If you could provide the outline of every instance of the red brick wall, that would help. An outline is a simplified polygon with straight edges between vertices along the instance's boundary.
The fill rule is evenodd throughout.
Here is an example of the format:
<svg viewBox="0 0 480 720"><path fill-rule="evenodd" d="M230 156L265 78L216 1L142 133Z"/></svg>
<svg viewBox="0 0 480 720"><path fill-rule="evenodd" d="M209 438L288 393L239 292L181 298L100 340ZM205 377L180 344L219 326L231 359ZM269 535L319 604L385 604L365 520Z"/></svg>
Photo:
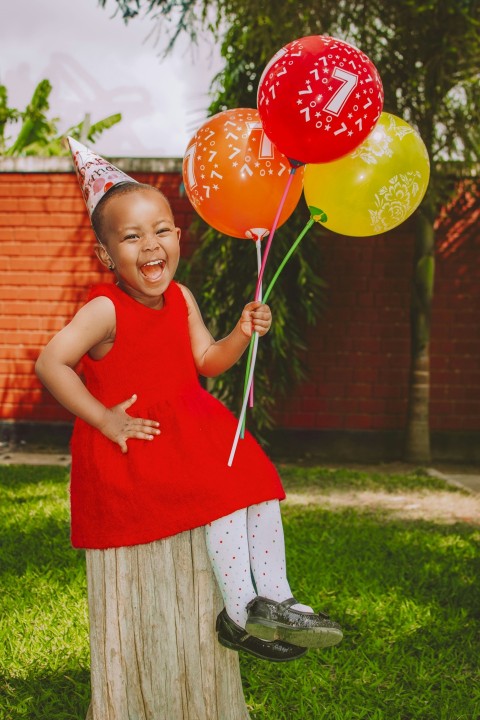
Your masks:
<svg viewBox="0 0 480 720"><path fill-rule="evenodd" d="M66 324L82 303L89 286L111 276L96 259L93 250L94 238L75 175L63 173L0 173L0 420L23 420L58 421L72 418L43 388L34 375L33 366L40 350L54 333ZM179 226L188 228L192 215L190 204L179 192L181 177L178 173L132 173L135 178L161 187L170 199ZM182 241L183 255L191 253L192 243L184 231Z"/></svg>
<svg viewBox="0 0 480 720"><path fill-rule="evenodd" d="M477 184L464 187L458 201L445 211L440 223L437 241L437 263L435 293L432 320L431 366L432 380L431 424L432 430L480 430L480 199Z"/></svg>
<svg viewBox="0 0 480 720"><path fill-rule="evenodd" d="M287 428L401 430L405 423L409 357L409 310L413 241L411 229L407 224L383 237L356 239L330 234L320 242L324 277L328 284L328 302L325 314L309 335L306 361L310 369L309 381L294 391L278 412L278 426ZM0 174L0 420L60 421L70 418L37 382L32 369L40 348L69 320L83 300L89 285L107 276L93 254L93 236L74 174L57 172ZM447 215L439 232L435 294L432 327L432 382L431 423L433 430L480 430L480 239L477 222L478 211L468 192L462 200L458 222L450 221ZM181 179L177 169L172 172L140 173L122 166L137 179L161 186L171 200L178 224L187 229L193 213L187 200L178 193ZM189 255L194 243L183 230L183 255Z"/></svg>
<svg viewBox="0 0 480 720"><path fill-rule="evenodd" d="M309 332L307 359L309 378L282 407L276 418L279 427L350 430L403 430L406 422L410 343L410 299L413 257L413 236L411 224L407 223L388 234L371 238L354 239L332 234L322 240L319 249L323 262L323 276L328 284L328 307L316 328ZM464 193L444 214L437 226L436 251L436 272L432 318L431 349L431 428L435 431L461 431L480 430L480 230L479 226L480 202L471 190Z"/></svg>
<svg viewBox="0 0 480 720"><path fill-rule="evenodd" d="M322 259L322 275L328 285L327 308L317 327L309 332L307 363L309 370L309 381L299 389L285 406L278 419L280 426L322 429L394 429L404 427L409 360L409 291L412 261L412 238L403 233L366 239L354 239L332 234L322 240L319 249Z"/></svg>

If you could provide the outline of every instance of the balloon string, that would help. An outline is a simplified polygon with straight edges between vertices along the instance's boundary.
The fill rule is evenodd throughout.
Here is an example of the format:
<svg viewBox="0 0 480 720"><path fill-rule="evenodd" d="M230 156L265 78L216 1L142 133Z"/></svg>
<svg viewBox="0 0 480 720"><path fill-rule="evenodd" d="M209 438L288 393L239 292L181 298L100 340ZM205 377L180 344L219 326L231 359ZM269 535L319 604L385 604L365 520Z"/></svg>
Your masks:
<svg viewBox="0 0 480 720"><path fill-rule="evenodd" d="M262 299L262 281L265 270L267 258L270 250L275 232L290 188L293 181L293 177L296 170L299 165L291 167L286 185L276 212L263 257L263 261L261 258L261 252L258 248L257 243L257 258L260 258L258 269L258 277L254 299L258 301ZM252 353L249 352L246 368L245 379L245 386L246 388L248 378L250 371L250 363L252 359ZM249 402L251 408L254 403L253 392L253 382L250 389L250 395ZM245 424L243 422L242 431L242 439L244 436ZM255 365L256 359L256 352L253 361Z"/></svg>
<svg viewBox="0 0 480 720"><path fill-rule="evenodd" d="M265 269L266 263L270 250L273 239L286 198L291 185L293 181L293 178L296 171L296 167L292 167L289 174L288 180L278 207L268 239L258 277L255 295L255 300L259 300L261 285Z"/></svg>
<svg viewBox="0 0 480 720"><path fill-rule="evenodd" d="M266 265L267 258L270 250L273 239L279 220L281 214L297 168L302 165L298 164L291 167L286 185L276 212L263 257L263 261L261 258L261 251L258 247L258 239L257 242L257 259L260 258L258 268L258 277L254 299L258 301L262 299L262 281ZM252 360L252 354L249 350L246 367L244 386L244 393L247 386L250 369L250 364ZM252 381L249 400L250 407L254 406L253 389L253 381ZM245 426L245 417L242 424L242 432L241 437L244 438ZM254 367L256 360L256 351L253 359ZM256 339L253 337L252 342ZM256 341L258 345L258 337Z"/></svg>
<svg viewBox="0 0 480 720"><path fill-rule="evenodd" d="M244 397L247 392L248 384L248 380L252 358L255 365L259 338L258 333L254 332L249 345L244 383ZM259 275L262 261L261 244L261 238L258 238L256 242L257 258L257 272ZM252 383L249 396L250 398L250 407L253 407L253 389L254 383L252 378ZM245 424L246 416L244 416L241 431L241 438L244 439L245 429ZM262 284L260 287L260 301L262 297Z"/></svg>
<svg viewBox="0 0 480 720"><path fill-rule="evenodd" d="M250 389L253 380L254 366L254 354L256 354L255 341L252 337L249 349L249 360L251 359L245 391L240 415L227 466L231 467L234 459L240 436L244 423ZM266 302L281 272L303 238L315 222L311 217L287 253L269 285L263 299Z"/></svg>
<svg viewBox="0 0 480 720"><path fill-rule="evenodd" d="M261 241L260 239L256 241L257 259L257 271L259 277L262 265L262 254ZM250 407L254 407L254 383L253 381L250 392L249 403ZM259 295L258 300L262 301L262 283L260 283ZM244 426L242 432L242 439L244 434ZM256 338L257 342L258 344L258 338ZM249 367L249 365L246 366Z"/></svg>
<svg viewBox="0 0 480 720"><path fill-rule="evenodd" d="M311 217L287 253L267 288L267 289L263 298L263 302L267 302L270 294L278 278L286 264L290 258L305 235L315 222L315 220Z"/></svg>

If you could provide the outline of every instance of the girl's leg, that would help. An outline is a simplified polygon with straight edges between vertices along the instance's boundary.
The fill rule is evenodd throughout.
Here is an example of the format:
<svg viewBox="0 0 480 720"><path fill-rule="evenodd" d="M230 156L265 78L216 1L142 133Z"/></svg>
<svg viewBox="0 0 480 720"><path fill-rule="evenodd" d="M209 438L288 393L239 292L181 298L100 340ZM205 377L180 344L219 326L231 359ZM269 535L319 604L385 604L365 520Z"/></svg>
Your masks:
<svg viewBox="0 0 480 720"><path fill-rule="evenodd" d="M284 535L279 500L272 500L248 507L247 519L248 539L250 558L250 564L258 595L280 602L292 597L293 594L287 579ZM292 608L305 612L313 612L310 607L297 603Z"/></svg>
<svg viewBox="0 0 480 720"><path fill-rule="evenodd" d="M225 605L228 616L240 627L244 629L247 617L246 606L257 594L253 585L251 576L247 527L247 509L242 509L213 522L206 526L206 540L207 550Z"/></svg>

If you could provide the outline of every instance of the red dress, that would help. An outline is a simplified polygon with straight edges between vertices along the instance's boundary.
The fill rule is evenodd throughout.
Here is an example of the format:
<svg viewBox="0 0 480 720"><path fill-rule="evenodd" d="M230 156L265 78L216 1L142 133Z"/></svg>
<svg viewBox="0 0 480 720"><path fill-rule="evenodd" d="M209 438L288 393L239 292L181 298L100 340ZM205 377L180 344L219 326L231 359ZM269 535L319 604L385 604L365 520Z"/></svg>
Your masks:
<svg viewBox="0 0 480 720"><path fill-rule="evenodd" d="M119 446L80 419L76 421L72 438L71 505L72 544L76 547L99 549L146 543L200 526L247 506L275 498L282 499L286 496L275 468L251 435L240 441L231 468L227 464L238 421L221 403L201 387L192 354L188 326L188 310L182 291L175 282L171 282L164 296L165 302L162 310L153 310L134 300L115 285L103 284L95 287L89 297L106 296L114 302L116 315L116 338L110 352L102 360L92 360L88 355L82 358L86 384L91 393L109 408L136 394L138 398L129 411L131 415L158 420L162 433L151 441L128 439L128 453L123 454Z"/></svg>

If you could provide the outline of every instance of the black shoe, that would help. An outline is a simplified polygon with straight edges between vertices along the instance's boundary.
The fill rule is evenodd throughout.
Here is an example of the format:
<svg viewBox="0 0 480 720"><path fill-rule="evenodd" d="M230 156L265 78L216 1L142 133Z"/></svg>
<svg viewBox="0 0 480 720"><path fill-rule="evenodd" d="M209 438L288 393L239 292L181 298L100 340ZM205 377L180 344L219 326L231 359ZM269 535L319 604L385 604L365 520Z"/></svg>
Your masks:
<svg viewBox="0 0 480 720"><path fill-rule="evenodd" d="M279 603L264 597L257 597L248 604L247 608L249 612L245 631L256 637L271 641L278 640L309 648L324 648L338 644L343 639L343 634L339 624L330 620L328 615L322 613L304 612L290 608L297 602L294 597Z"/></svg>
<svg viewBox="0 0 480 720"><path fill-rule="evenodd" d="M250 635L243 629L231 620L224 609L218 616L216 622L216 629L218 633L218 640L224 646L235 651L242 650L251 654L258 658L269 660L275 662L285 662L294 660L305 655L306 649L302 647L297 647L291 644L280 641L269 642Z"/></svg>

